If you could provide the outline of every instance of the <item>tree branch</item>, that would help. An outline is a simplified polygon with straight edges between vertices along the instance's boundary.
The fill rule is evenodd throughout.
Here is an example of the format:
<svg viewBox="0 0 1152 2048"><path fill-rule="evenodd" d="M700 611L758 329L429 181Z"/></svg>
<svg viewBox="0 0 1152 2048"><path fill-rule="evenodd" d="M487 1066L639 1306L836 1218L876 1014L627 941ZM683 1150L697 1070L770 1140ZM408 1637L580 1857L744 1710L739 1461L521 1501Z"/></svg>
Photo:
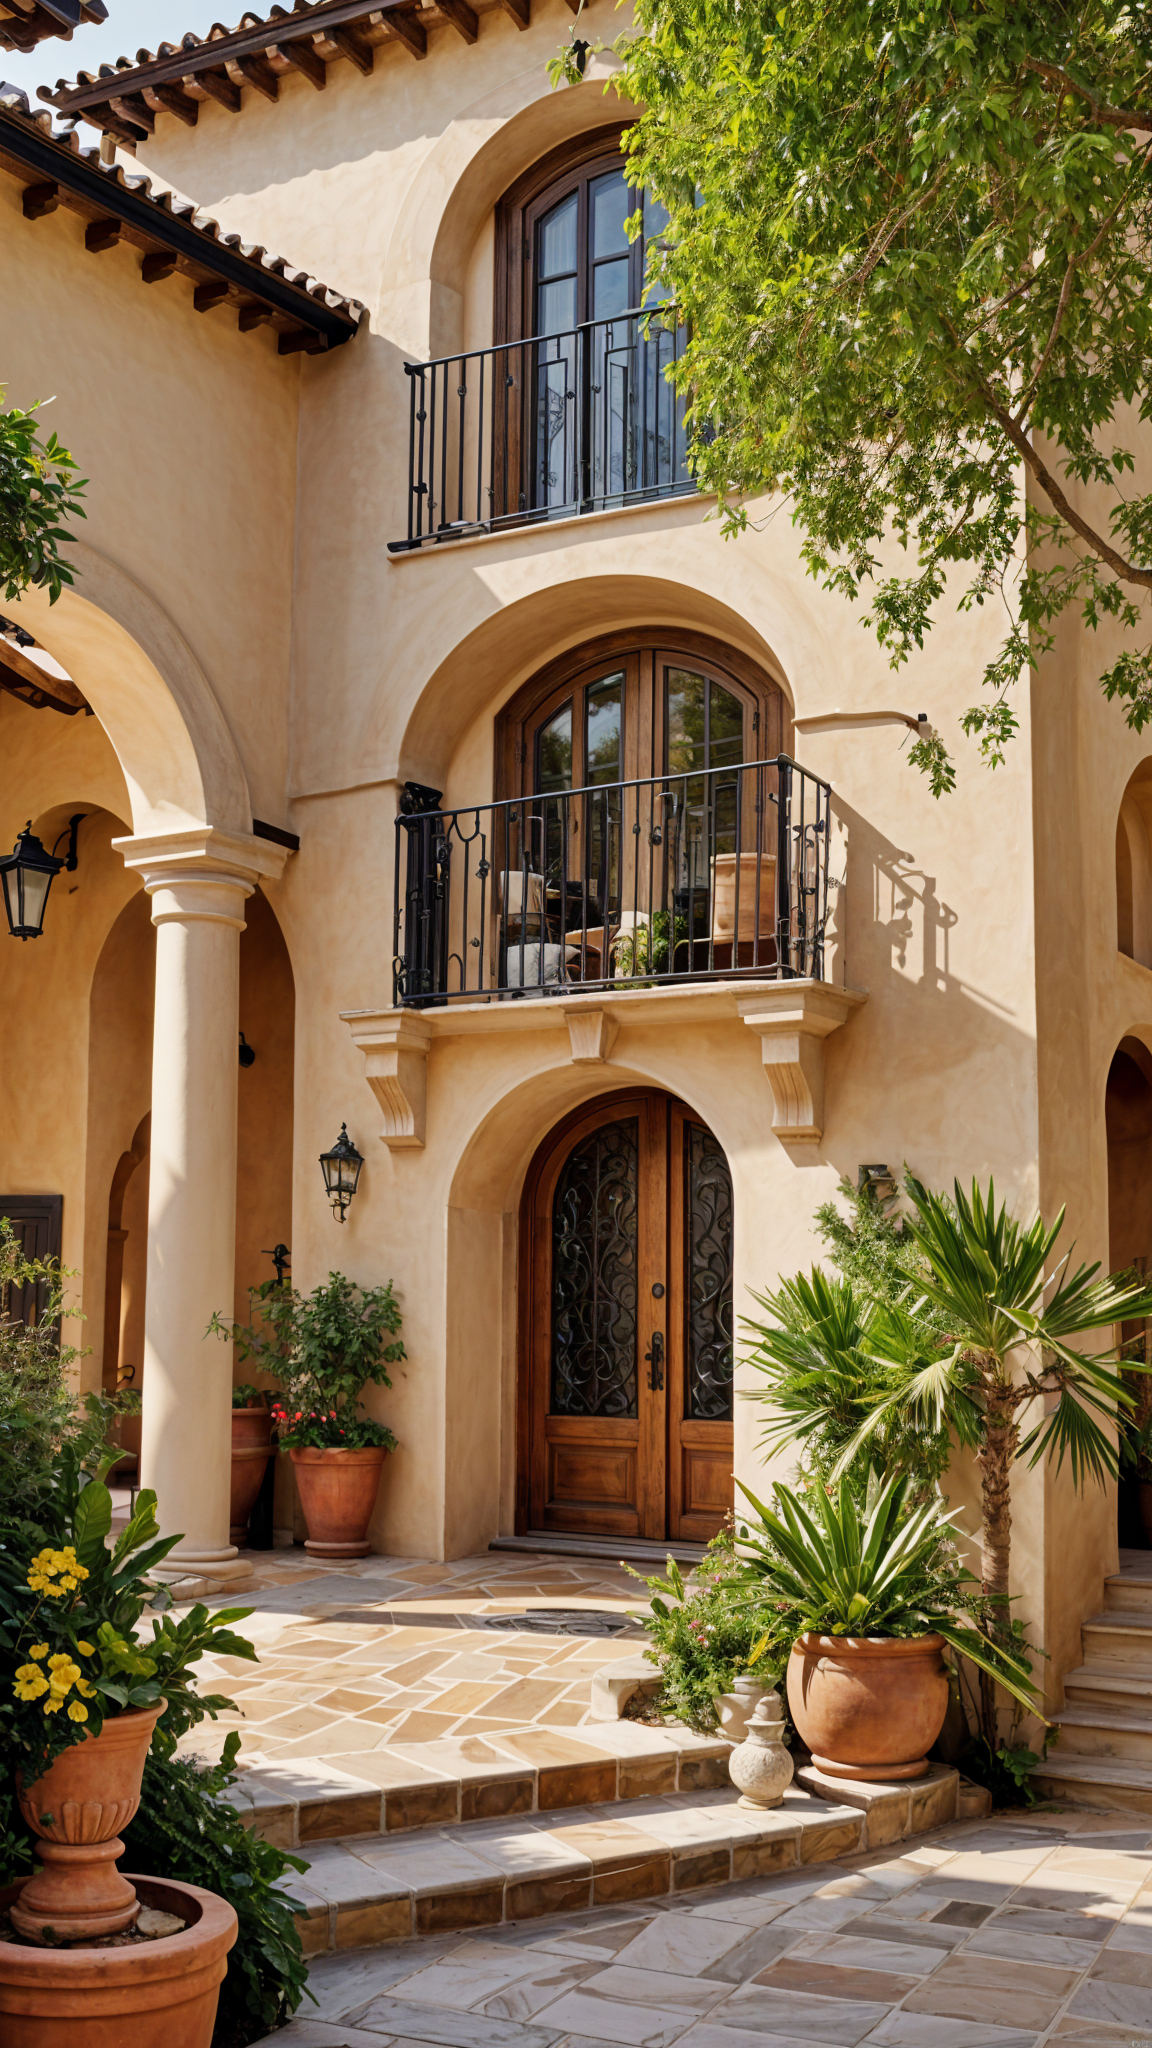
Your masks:
<svg viewBox="0 0 1152 2048"><path fill-rule="evenodd" d="M1016 423L1022 423L1056 344L1071 295L1072 284L1078 261L1073 255L1068 262L1048 340L1032 377L1023 394L1015 416Z"/></svg>
<svg viewBox="0 0 1152 2048"><path fill-rule="evenodd" d="M1100 100L1092 91L1060 67L1032 58L1024 58L1022 68L1084 101L1089 105L1096 119L1104 124L1121 129L1130 129L1140 133L1152 133L1152 114L1129 108L1118 108Z"/></svg>

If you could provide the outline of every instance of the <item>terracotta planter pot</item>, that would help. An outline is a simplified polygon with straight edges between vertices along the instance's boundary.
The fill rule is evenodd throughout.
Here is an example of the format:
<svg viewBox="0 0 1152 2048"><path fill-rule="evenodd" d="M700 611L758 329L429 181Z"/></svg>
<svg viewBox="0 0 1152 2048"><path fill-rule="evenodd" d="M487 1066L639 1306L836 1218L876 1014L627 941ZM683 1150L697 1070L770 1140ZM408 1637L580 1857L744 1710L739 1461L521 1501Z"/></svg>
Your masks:
<svg viewBox="0 0 1152 2048"><path fill-rule="evenodd" d="M309 1535L304 1546L309 1553L320 1556L360 1556L368 1553L367 1529L376 1499L387 1449L370 1447L358 1450L295 1448L290 1451Z"/></svg>
<svg viewBox="0 0 1152 2048"><path fill-rule="evenodd" d="M271 1441L272 1419L270 1411L264 1406L233 1409L231 1423L230 1542L242 1545L247 1534L248 1524L260 1490L267 1464L273 1453Z"/></svg>
<svg viewBox="0 0 1152 2048"><path fill-rule="evenodd" d="M787 1670L787 1695L793 1722L820 1770L844 1778L881 1781L919 1777L929 1769L926 1753L941 1731L950 1695L941 1637L931 1634L915 1639L862 1639L805 1635L794 1644Z"/></svg>
<svg viewBox="0 0 1152 2048"><path fill-rule="evenodd" d="M17 1774L17 1797L25 1822L40 1839L40 1869L24 1886L10 1917L20 1933L34 1940L43 1940L46 1929L65 1940L120 1932L132 1925L140 1909L132 1886L114 1867L124 1848L118 1832L129 1824L139 1805L143 1769L152 1733L167 1703L161 1700L154 1707L127 1711L106 1719L98 1737L90 1734L56 1758L45 1775L26 1788Z"/></svg>
<svg viewBox="0 0 1152 2048"><path fill-rule="evenodd" d="M187 1923L183 1932L145 1944L112 1948L36 1949L0 1940L0 2036L5 2048L210 2048L221 1984L237 1931L237 1914L222 1899L198 1887L139 1876L131 1880L143 1905L180 1916ZM27 1885L0 1890L0 1909L9 1907Z"/></svg>

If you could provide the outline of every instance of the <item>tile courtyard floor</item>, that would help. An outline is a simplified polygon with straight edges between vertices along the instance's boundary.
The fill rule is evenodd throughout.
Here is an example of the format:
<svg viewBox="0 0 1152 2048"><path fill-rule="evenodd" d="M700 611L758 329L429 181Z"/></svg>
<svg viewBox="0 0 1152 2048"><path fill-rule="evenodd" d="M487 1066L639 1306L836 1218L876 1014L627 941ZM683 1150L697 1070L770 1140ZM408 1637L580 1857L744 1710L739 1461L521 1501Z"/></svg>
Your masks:
<svg viewBox="0 0 1152 2048"><path fill-rule="evenodd" d="M203 1727L187 1746L218 1749L224 1732L239 1729L242 1758L284 1762L305 1758L339 1762L386 1747L405 1751L447 1739L511 1735L528 1728L575 1729L588 1715L592 1674L618 1658L638 1656L646 1639L634 1623L621 1637L487 1630L484 1617L523 1614L532 1609L568 1609L623 1617L648 1601L644 1587L611 1562L491 1552L445 1564L376 1556L326 1565L297 1550L267 1553L248 1553L255 1575L209 1604L250 1606L255 1612L240 1627L259 1648L259 1665L226 1658L204 1660L200 1683L227 1692L239 1710Z"/></svg>
<svg viewBox="0 0 1152 2048"><path fill-rule="evenodd" d="M1036 2048L1043 2042L1074 2048L1152 2048L1152 1819L1140 1815L1039 1812L955 1824L907 1845L840 1864L649 1902L510 1926L480 1938L450 1935L316 1959L309 1974L317 2005L268 2040L267 2048L611 2048L857 2048Z"/></svg>

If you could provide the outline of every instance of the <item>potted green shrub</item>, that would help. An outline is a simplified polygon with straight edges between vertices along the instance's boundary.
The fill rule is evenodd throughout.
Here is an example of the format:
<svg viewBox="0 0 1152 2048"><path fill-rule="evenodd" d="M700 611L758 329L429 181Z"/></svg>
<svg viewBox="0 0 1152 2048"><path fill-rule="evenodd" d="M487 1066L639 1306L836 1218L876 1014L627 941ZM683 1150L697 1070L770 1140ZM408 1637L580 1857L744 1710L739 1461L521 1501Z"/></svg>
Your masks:
<svg viewBox="0 0 1152 2048"><path fill-rule="evenodd" d="M251 1383L243 1382L232 1386L231 1444L230 1542L243 1544L269 1459L273 1456L272 1431L273 1423L268 1394Z"/></svg>
<svg viewBox="0 0 1152 2048"><path fill-rule="evenodd" d="M308 1533L305 1548L314 1555L342 1557L364 1555L370 1548L366 1534L377 1497L385 1456L397 1446L392 1430L362 1412L361 1398L366 1385L392 1386L387 1367L407 1357L398 1336L402 1320L391 1284L365 1290L339 1272L305 1297L285 1282L271 1281L249 1290L251 1312L246 1324L214 1316L210 1329L235 1343L242 1362L252 1361L277 1380L281 1392L270 1413L281 1447L292 1458Z"/></svg>
<svg viewBox="0 0 1152 2048"><path fill-rule="evenodd" d="M950 1696L945 1646L966 1656L1035 1712L1037 1696L1025 1658L989 1639L987 1603L957 1556L950 1517L938 1497L912 1506L909 1476L896 1474L883 1484L870 1483L866 1504L859 1508L847 1477L834 1494L815 1482L806 1500L782 1484L774 1489L775 1510L742 1488L756 1513L740 1529L739 1556L756 1583L756 1602L773 1610L772 1636L788 1647L787 1694L792 1720L818 1767L835 1776L867 1780L911 1779L927 1772L927 1753L942 1728ZM733 1580L733 1591L747 1596L747 1580Z"/></svg>

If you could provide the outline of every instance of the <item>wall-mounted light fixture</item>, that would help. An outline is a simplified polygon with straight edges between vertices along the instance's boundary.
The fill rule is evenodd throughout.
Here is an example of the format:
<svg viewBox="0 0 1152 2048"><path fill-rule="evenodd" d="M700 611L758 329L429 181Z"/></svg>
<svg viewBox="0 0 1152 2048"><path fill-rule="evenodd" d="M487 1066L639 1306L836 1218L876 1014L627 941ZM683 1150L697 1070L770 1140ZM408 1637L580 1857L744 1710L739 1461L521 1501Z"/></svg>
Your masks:
<svg viewBox="0 0 1152 2048"><path fill-rule="evenodd" d="M75 871L78 865L77 848L78 826L87 814L73 814L65 829L56 840L53 852L49 854L39 839L32 833L30 820L18 838L12 855L0 860L0 873L10 934L25 940L41 936L48 895L52 880L62 870ZM57 849L67 837L69 850L64 858L57 858Z"/></svg>
<svg viewBox="0 0 1152 2048"><path fill-rule="evenodd" d="M257 1056L255 1050L248 1044L244 1033L240 1030L239 1037L239 1063L241 1067L247 1069L254 1065Z"/></svg>
<svg viewBox="0 0 1152 2048"><path fill-rule="evenodd" d="M893 1199L897 1192L895 1176L891 1172L887 1164L860 1164L858 1168L858 1188L860 1192L868 1191L876 1201L882 1202Z"/></svg>
<svg viewBox="0 0 1152 2048"><path fill-rule="evenodd" d="M345 1213L356 1191L364 1159L347 1133L346 1124L342 1124L340 1136L330 1150L319 1156L326 1188L331 1205L341 1224L345 1222Z"/></svg>

